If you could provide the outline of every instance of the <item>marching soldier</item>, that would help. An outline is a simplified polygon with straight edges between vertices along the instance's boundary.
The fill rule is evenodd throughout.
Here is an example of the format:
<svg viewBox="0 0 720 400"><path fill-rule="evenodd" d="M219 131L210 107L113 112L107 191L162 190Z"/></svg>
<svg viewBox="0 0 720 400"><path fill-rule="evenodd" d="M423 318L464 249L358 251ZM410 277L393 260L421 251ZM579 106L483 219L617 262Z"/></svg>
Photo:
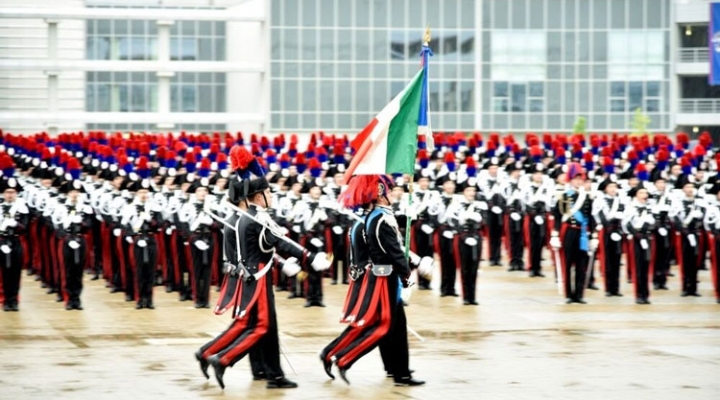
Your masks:
<svg viewBox="0 0 720 400"><path fill-rule="evenodd" d="M720 304L720 214L720 182L716 182L707 192L708 196L708 207L705 215L704 222L705 229L708 234L712 265L711 266L712 272L711 276L717 303Z"/></svg>
<svg viewBox="0 0 720 400"><path fill-rule="evenodd" d="M605 279L605 293L606 297L615 296L621 297L620 288L620 263L623 250L623 229L622 224L624 217L625 206L618 194L618 185L611 174L598 185L598 192L603 193L597 196L593 202L593 217L598 231L599 245L598 250L601 266Z"/></svg>
<svg viewBox="0 0 720 400"><path fill-rule="evenodd" d="M588 271L589 254L597 249L597 234L593 233L592 208L592 202L587 192L584 188L585 178L585 173L580 165L576 163L570 163L566 173L567 185L563 191L556 193L556 203L553 207L554 227L551 236L551 246L559 252L560 260L562 267L562 275L558 278L564 283L566 302L585 304L583 297L583 292L586 285L586 275ZM591 232L595 236L591 239Z"/></svg>
<svg viewBox="0 0 720 400"><path fill-rule="evenodd" d="M280 365L280 356L277 324L273 292L272 274L267 272L274 266L273 253L277 251L300 260L304 266L309 266L318 271L326 270L331 266L324 253L313 253L285 241L284 236L279 236L278 227L265 211L272 206L269 184L265 177L265 172L255 159L244 148L234 147L231 151L231 162L236 173L248 181L246 197L249 205L246 218L240 218L237 226L238 246L241 258L238 264L242 264L245 276L243 282L242 295L238 305L238 318L246 322L235 332L238 339L221 351L207 358L208 363L212 366L219 384L224 389L224 375L226 368L233 365L261 343L267 381L267 388L272 389L296 388L297 384L286 378ZM251 179L250 171L257 177Z"/></svg>
<svg viewBox="0 0 720 400"><path fill-rule="evenodd" d="M153 297L153 289L156 279L155 275L158 257L158 247L156 235L163 223L161 206L151 200L150 194L154 191L150 183L146 160L142 156L138 162L137 174L141 177L127 188L136 194L133 202L124 208L122 221L127 237L132 243L130 250L131 257L130 262L135 280L133 281L136 304L136 309L148 308L154 310Z"/></svg>
<svg viewBox="0 0 720 400"><path fill-rule="evenodd" d="M326 226L326 222L329 218L321 201L322 192L320 187L314 182L308 183L309 189L308 198L306 201L298 202L294 214L294 223L300 225L302 231L302 235L299 243L313 253L323 252L327 243ZM308 275L306 281L307 287L305 307L325 307L323 302L322 273L311 268L307 271Z"/></svg>
<svg viewBox="0 0 720 400"><path fill-rule="evenodd" d="M648 203L648 190L640 183L628 192L628 196L633 199L626 212L623 222L623 228L631 237L628 247L629 252L627 259L631 266L635 289L636 304L650 304L649 299L650 294L649 283L652 278L650 274L653 244L653 231L656 222Z"/></svg>
<svg viewBox="0 0 720 400"><path fill-rule="evenodd" d="M194 195L194 199L183 206L180 211L179 220L184 226L186 235L189 239L190 251L192 263L189 267L191 271L192 290L194 295L195 308L209 308L210 276L216 249L216 245L213 239L212 230L218 228L218 224L205 211L206 207L210 207L208 195L209 180L206 171L209 172L209 160L205 159L199 173L200 177L194 180L187 190L187 194Z"/></svg>
<svg viewBox="0 0 720 400"><path fill-rule="evenodd" d="M415 175L415 187L412 194L417 214L417 218L413 223L411 227L411 249L421 257L433 257L434 251L434 242L433 238L434 226L434 219L429 212L431 204L435 203L439 200L435 199L436 191L429 190L429 186L430 182L426 172L421 171ZM420 290L430 290L430 281L422 277L418 277L418 285Z"/></svg>
<svg viewBox="0 0 720 400"><path fill-rule="evenodd" d="M688 175L683 174L676 179L675 188L681 190L682 193L671 208L671 218L674 222L676 234L676 253L680 266L682 290L682 296L701 296L697 291L697 281L699 254L700 236L702 232L702 225L705 213L705 203L695 195L696 191L694 183L690 180Z"/></svg>
<svg viewBox="0 0 720 400"><path fill-rule="evenodd" d="M476 296L477 273L479 266L482 249L482 239L480 233L481 226L483 219L481 214L487 212L487 204L476 200L476 185L475 178L469 178L460 184L462 192L462 199L454 203L451 222L456 228L458 232L454 239L454 253L457 264L460 270L463 300L463 305L477 305Z"/></svg>
<svg viewBox="0 0 720 400"><path fill-rule="evenodd" d="M381 342L387 342L390 353L385 357L390 363L388 370L392 371L394 380L396 386L418 386L425 382L413 379L408 366L409 360L406 319L402 299L399 295L402 287L409 287L410 268L401 247L397 223L393 215L388 198L392 181L389 177L374 175L353 177L347 190L351 198L364 198L359 203L373 203L374 207L365 222L366 237L372 266L371 271L367 273L366 289L362 301L363 306L353 322L349 324L348 342L329 359L336 365L343 380L349 383L346 376L347 372L356 361L369 352ZM366 197L360 193L368 193Z"/></svg>
<svg viewBox="0 0 720 400"><path fill-rule="evenodd" d="M526 221L526 231L529 253L529 273L530 277L544 277L541 268L542 250L546 245L548 238L548 214L550 211L552 192L548 184L544 179L543 172L545 169L542 163L536 163L530 168L531 180L530 185L525 185L525 189L522 197L527 212Z"/></svg>
<svg viewBox="0 0 720 400"><path fill-rule="evenodd" d="M508 271L524 271L525 267L523 259L525 234L523 233L524 225L523 220L525 211L522 199L522 192L519 183L520 174L522 166L521 162L515 162L508 165L505 170L509 176L509 181L505 187L504 192L504 202L506 205L506 214L507 218L504 222L506 226L506 237L509 244L508 248L510 259Z"/></svg>
<svg viewBox="0 0 720 400"><path fill-rule="evenodd" d="M655 246L653 261L653 288L656 290L667 290L667 279L670 269L670 264L671 250L674 245L674 239L671 235L672 229L672 222L669 217L669 213L672 205L671 197L666 188L666 181L659 173L653 178L654 190L650 196L652 205L651 209L656 221L656 227L654 234L653 242Z"/></svg>
<svg viewBox="0 0 720 400"><path fill-rule="evenodd" d="M93 213L92 207L82 201L81 195L84 190L80 180L80 173L79 164L75 158L67 163L71 178L60 188L60 192L66 195L66 200L54 209L52 218L62 245L62 284L61 288L66 310L83 310L80 298L83 287L82 279L87 255L89 250L85 236L92 227Z"/></svg>
<svg viewBox="0 0 720 400"><path fill-rule="evenodd" d="M22 238L26 231L29 218L29 211L24 201L18 195L22 188L13 174L5 174L0 180L0 191L3 195L3 201L0 206L2 213L0 224L0 270L4 300L2 309L6 312L19 310L18 303L18 297L24 253Z"/></svg>
<svg viewBox="0 0 720 400"><path fill-rule="evenodd" d="M503 232L503 213L506 205L502 192L502 185L499 180L498 163L498 159L493 157L486 163L485 170L481 172L479 179L479 187L481 191L478 195L488 204L489 211L485 220L489 242L489 266L501 266L500 258L501 256L501 247Z"/></svg>
<svg viewBox="0 0 720 400"><path fill-rule="evenodd" d="M449 222L453 212L456 186L454 173L448 173L439 178L436 185L442 188L443 191L439 199L439 203L434 206L442 210L437 214L438 228L436 231L436 247L440 256L441 278L441 288L440 286L441 297L451 296L458 297L455 289L456 273L457 268L455 255L454 240L456 234L455 227Z"/></svg>

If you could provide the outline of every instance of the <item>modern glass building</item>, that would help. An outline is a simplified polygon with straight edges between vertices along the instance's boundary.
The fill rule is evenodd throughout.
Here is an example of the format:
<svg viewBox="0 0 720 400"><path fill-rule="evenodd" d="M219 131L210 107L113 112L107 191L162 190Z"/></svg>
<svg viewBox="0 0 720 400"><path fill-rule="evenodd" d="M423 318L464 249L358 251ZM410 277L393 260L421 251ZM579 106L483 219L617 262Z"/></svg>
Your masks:
<svg viewBox="0 0 720 400"><path fill-rule="evenodd" d="M587 118L587 129L594 131L627 131L634 111L640 107L651 119L651 130L670 130L669 105L670 53L670 0L349 0L271 0L272 128L278 130L324 129L329 130L355 130L361 127L397 93L418 68L418 57L424 26L431 26L434 56L431 61L430 103L433 110L433 127L445 130L559 131L571 129L579 116Z"/></svg>

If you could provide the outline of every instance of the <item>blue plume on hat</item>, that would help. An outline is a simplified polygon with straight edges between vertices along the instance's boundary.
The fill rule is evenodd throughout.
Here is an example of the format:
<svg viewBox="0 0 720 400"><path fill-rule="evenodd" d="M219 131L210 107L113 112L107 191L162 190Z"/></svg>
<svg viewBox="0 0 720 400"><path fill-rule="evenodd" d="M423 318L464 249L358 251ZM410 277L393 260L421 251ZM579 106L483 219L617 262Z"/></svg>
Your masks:
<svg viewBox="0 0 720 400"><path fill-rule="evenodd" d="M148 161L146 157L142 156L138 159L137 163L136 172L141 179L148 179L150 176L151 171L149 167L148 166Z"/></svg>

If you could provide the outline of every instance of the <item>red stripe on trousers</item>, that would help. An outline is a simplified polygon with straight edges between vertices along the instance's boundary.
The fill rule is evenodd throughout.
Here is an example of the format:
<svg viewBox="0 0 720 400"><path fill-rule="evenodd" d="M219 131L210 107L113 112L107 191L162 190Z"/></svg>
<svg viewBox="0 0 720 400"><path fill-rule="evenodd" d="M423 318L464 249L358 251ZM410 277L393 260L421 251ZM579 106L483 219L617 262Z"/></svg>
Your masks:
<svg viewBox="0 0 720 400"><path fill-rule="evenodd" d="M253 307L257 307L257 322L243 341L231 349L220 358L220 363L225 366L229 365L236 357L246 352L260 340L268 332L270 321L270 315L267 294L267 285L265 281L268 277L264 276L256 282L260 286L256 292L255 296L256 300L253 304ZM263 298L256 299L260 294ZM249 319L247 315L243 318Z"/></svg>
<svg viewBox="0 0 720 400"><path fill-rule="evenodd" d="M242 331L246 329L248 320L249 319L246 318L234 320L229 328L218 336L211 345L202 354L202 358L206 359L211 356L220 352L226 348L241 335Z"/></svg>
<svg viewBox="0 0 720 400"><path fill-rule="evenodd" d="M373 324L365 324L362 329L375 329L369 336L348 352L340 359L337 362L338 367L343 368L355 361L362 354L369 348L373 346L389 332L391 324L391 307L388 290L387 278L378 276L378 280L382 279L384 281L379 289L378 297L380 298L381 313L379 322L377 326Z"/></svg>

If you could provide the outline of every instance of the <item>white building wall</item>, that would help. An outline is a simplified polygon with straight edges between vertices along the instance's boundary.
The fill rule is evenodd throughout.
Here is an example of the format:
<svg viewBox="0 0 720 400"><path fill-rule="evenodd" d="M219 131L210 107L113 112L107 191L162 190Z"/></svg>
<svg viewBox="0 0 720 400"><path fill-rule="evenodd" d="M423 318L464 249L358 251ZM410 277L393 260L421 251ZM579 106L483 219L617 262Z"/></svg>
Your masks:
<svg viewBox="0 0 720 400"><path fill-rule="evenodd" d="M264 65L266 73L227 73L227 112L231 113L235 112L258 113L264 115L267 122L269 118L270 96L269 79L267 75L269 68L269 25L268 18L264 18L266 22L228 22L226 26L227 60L231 62L243 62L260 63ZM266 15L270 0L250 0L227 9L228 13L249 14L247 13ZM258 132L266 132L268 123L229 123L227 127L229 131Z"/></svg>
<svg viewBox="0 0 720 400"><path fill-rule="evenodd" d="M709 22L709 14L710 2L716 0L674 0L676 4L676 22L680 24L705 23Z"/></svg>
<svg viewBox="0 0 720 400"><path fill-rule="evenodd" d="M44 70L0 70L0 112L25 112L36 111L43 112L48 110L48 78ZM46 60L48 56L48 24L42 19L1 19L0 24L0 59ZM69 111L76 112L83 111L85 106L85 90L84 73L79 71L68 71L60 73L58 80L58 111ZM59 21L58 28L58 55L62 60L83 60L85 55L85 22L80 20ZM35 132L49 128L40 120L26 120L21 122L6 124L2 128L9 131L22 133ZM0 7L31 7L36 8L57 6L57 1L49 0L0 0ZM84 7L84 0L63 0L63 7L67 9ZM73 123L57 127L61 130L70 131L82 129L82 125Z"/></svg>

